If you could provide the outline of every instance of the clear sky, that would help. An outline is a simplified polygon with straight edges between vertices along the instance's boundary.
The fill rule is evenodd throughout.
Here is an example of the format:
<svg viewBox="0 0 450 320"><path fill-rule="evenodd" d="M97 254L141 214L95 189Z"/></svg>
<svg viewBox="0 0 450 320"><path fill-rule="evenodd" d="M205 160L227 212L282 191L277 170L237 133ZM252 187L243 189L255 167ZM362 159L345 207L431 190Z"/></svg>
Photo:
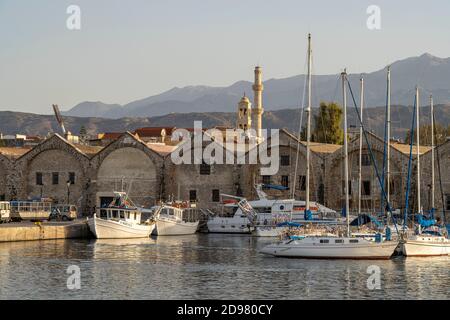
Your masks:
<svg viewBox="0 0 450 320"><path fill-rule="evenodd" d="M254 64L263 65L264 79L288 77L304 72L307 33L311 32L313 36L315 74L339 73L346 66L349 72L368 72L377 70L394 61L427 52L440 57L450 57L450 0L425 1L421 0L400 1L376 0L316 0L312 1L292 0L73 0L0 0L0 110L9 110L42 113L51 113L51 103L58 103L64 111L83 101L98 101L123 104L167 90L175 86L198 85L227 86L238 80L252 80ZM81 30L71 31L66 28L67 8L71 3L81 7ZM381 10L381 30L369 30L366 25L368 5L377 4Z"/></svg>

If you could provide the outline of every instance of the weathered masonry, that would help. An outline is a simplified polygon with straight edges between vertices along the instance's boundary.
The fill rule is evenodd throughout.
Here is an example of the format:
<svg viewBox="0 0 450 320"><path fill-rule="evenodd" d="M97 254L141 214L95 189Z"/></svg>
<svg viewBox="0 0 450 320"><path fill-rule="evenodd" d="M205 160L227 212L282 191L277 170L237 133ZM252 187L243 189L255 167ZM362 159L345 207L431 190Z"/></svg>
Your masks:
<svg viewBox="0 0 450 320"><path fill-rule="evenodd" d="M144 206L150 206L161 200L176 199L196 202L199 207L216 210L220 204L220 194L224 193L252 198L257 197L253 185L260 183L283 185L287 187L286 191L267 190L269 196L291 198L295 183L295 197L303 200L305 196L305 164L306 148L304 143L285 130L280 130L279 154L280 166L278 172L271 176L261 176L258 165L252 164L173 164L170 155L177 147L160 143L146 142L127 132L104 147L71 144L56 133L33 148L0 148L0 200L27 199L49 197L60 203L75 203L84 215L92 214L95 209L109 202L114 191L126 191L135 203ZM312 164L310 196L313 201L317 201L337 210L342 209L343 193L343 155L341 146L315 143L311 146ZM391 198L394 208L404 208L409 146L393 143L391 147ZM436 162L435 201L437 210L450 210L450 141L436 148ZM362 204L363 210L380 211L381 192L376 174L369 155L367 145L363 142ZM349 144L350 162L351 209L356 211L358 199L358 179L359 139L357 135ZM430 207L430 149L423 146L421 150L422 186L422 201L425 211ZM369 133L369 138L378 168L382 167L384 143L379 137ZM411 197L414 208L415 178L413 174ZM295 169L298 154L297 173Z"/></svg>

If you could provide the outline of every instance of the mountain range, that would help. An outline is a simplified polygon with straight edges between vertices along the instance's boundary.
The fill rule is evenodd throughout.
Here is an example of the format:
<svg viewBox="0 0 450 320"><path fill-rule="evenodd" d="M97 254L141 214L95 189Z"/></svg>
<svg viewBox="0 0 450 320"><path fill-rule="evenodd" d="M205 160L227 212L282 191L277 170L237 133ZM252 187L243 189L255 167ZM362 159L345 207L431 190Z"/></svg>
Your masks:
<svg viewBox="0 0 450 320"><path fill-rule="evenodd" d="M195 86L189 86L181 88L176 87L168 91L123 105L115 104L106 104L102 102L82 102L62 115L80 117L99 117L111 119L117 119L125 117L157 117L174 113L234 112L237 107L237 103L243 94L252 95L252 83L247 81L239 81L227 87ZM426 53L418 57L413 57L391 63L391 100L393 104L402 105L412 105L414 100L414 90L416 85L422 87L421 104L428 104L428 96L432 92L436 103L450 104L450 58L439 58ZM305 75L299 75L282 79L270 79L264 82L263 102L265 110L274 111L292 108L298 108L302 101L302 97L305 80ZM365 99L367 108L385 105L386 95L386 67L377 71L363 74L365 82ZM332 75L313 75L312 102L314 106L318 106L321 101L340 101L339 74ZM353 91L358 95L360 74L349 74L348 78L353 87Z"/></svg>
<svg viewBox="0 0 450 320"><path fill-rule="evenodd" d="M204 112L200 113L174 113L162 116L152 117L128 117L117 119L108 119L96 117L79 117L63 116L66 128L77 135L83 125L91 135L102 132L117 132L132 131L141 127L174 126L180 128L187 128L192 127L195 121L201 121L204 128L219 126L234 127L236 120L236 112ZM39 135L44 136L52 132L61 132L54 116L25 113L2 111L0 115L0 132L4 134L22 133L29 135ZM300 109L286 109L271 111L266 111L263 115L263 127L269 129L284 128L294 133L298 132L300 117ZM413 107L392 105L391 114L392 138L403 140L411 124ZM383 138L385 122L385 106L367 109L364 113L364 122L367 129ZM436 122L447 127L450 122L450 105L435 105ZM430 124L430 107L420 107L420 120L422 125ZM348 126L358 126L359 122L354 107L348 107ZM313 115L317 114L319 108L313 108ZM304 116L303 125L306 118Z"/></svg>

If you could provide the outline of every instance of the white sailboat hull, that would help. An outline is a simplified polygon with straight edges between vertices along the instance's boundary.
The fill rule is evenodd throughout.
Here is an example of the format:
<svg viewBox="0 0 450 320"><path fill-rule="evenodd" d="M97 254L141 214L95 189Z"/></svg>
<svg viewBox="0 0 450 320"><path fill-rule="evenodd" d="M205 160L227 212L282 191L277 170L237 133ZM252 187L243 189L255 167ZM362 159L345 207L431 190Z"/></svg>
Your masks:
<svg viewBox="0 0 450 320"><path fill-rule="evenodd" d="M343 244L322 244L309 242L302 240L297 241L295 240L290 242L270 245L262 249L261 253L279 257L326 259L388 259L393 255L394 251L398 244L397 242L388 242L378 243L366 241L356 244L347 243Z"/></svg>
<svg viewBox="0 0 450 320"><path fill-rule="evenodd" d="M408 257L412 257L441 256L450 255L450 242L448 241L442 243L431 241L412 240L408 240L402 244L402 250L404 255Z"/></svg>
<svg viewBox="0 0 450 320"><path fill-rule="evenodd" d="M123 221L115 221L102 219L95 217L88 220L88 225L90 230L94 235L98 239L119 239L142 238L150 237L149 236L155 227L155 224L147 225L135 224L127 223Z"/></svg>
<svg viewBox="0 0 450 320"><path fill-rule="evenodd" d="M156 223L156 227L153 231L153 234L160 236L185 235L195 234L198 228L199 222L172 221L167 219L158 219Z"/></svg>

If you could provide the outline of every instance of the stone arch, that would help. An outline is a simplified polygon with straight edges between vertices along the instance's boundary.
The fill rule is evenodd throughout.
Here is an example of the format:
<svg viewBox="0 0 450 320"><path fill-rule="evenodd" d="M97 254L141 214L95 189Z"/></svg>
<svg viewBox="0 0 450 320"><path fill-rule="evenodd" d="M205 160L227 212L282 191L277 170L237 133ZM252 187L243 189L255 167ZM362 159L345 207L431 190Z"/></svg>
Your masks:
<svg viewBox="0 0 450 320"><path fill-rule="evenodd" d="M160 172L159 164L142 149L131 146L124 146L110 151L102 158L97 171L96 186L97 195L96 199L97 206L101 205L100 201L100 197L110 197L114 191L123 191L127 192L129 196L137 205L146 206L152 205L161 197Z"/></svg>

